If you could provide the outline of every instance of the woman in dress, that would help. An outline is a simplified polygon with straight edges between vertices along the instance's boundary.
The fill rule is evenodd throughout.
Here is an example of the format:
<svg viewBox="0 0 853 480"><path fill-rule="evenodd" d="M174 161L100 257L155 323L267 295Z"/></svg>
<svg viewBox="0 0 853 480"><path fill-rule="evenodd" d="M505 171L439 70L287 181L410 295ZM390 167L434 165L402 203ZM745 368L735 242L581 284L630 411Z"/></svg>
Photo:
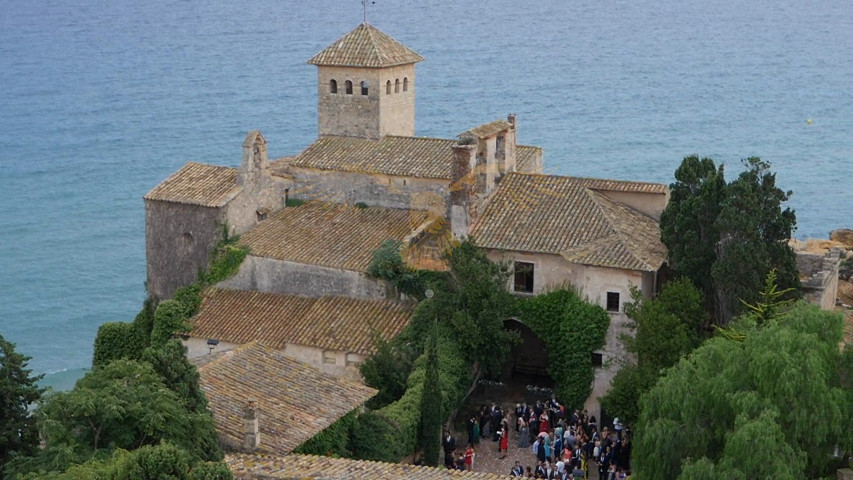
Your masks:
<svg viewBox="0 0 853 480"><path fill-rule="evenodd" d="M500 433L499 447L500 457L501 459L506 458L507 454L508 446L508 430L505 428L503 428Z"/></svg>
<svg viewBox="0 0 853 480"><path fill-rule="evenodd" d="M530 431L528 423L522 418L519 419L520 429L518 445L521 448L527 448L529 445L530 435Z"/></svg>

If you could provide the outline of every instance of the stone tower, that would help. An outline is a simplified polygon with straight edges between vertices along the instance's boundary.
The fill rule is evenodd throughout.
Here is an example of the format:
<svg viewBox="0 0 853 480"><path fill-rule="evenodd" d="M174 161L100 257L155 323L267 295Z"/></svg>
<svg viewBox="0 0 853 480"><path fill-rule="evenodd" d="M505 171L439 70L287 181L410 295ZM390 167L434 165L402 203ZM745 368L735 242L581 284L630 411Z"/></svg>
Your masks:
<svg viewBox="0 0 853 480"><path fill-rule="evenodd" d="M414 64L423 60L421 56L367 23L362 24L313 57L308 63L318 66L318 122L320 135L337 135L376 139L387 135L414 136Z"/></svg>

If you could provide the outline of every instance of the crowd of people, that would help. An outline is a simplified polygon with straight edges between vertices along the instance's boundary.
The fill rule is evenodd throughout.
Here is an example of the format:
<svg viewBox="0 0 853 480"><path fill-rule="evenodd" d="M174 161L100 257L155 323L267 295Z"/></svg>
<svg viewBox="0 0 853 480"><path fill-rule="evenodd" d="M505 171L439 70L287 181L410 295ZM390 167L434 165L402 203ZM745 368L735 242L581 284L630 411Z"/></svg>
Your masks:
<svg viewBox="0 0 853 480"><path fill-rule="evenodd" d="M621 423L618 418L614 419L612 429L607 426L599 429L595 416L589 416L586 411L576 410L569 412L552 396L551 400L537 402L531 406L526 403L517 404L513 412L504 412L499 405L484 406L478 414L472 415L466 424L467 440L466 448L461 452L456 449L455 440L448 431L443 438L446 467L472 471L474 465L475 447L483 441L496 441L498 458L506 458L509 447L510 432L514 431L514 448L529 449L535 459L534 466L524 466L517 460L509 473L515 477L564 480L586 478L591 469L597 469L601 480L617 480L627 478L630 473L630 433Z"/></svg>

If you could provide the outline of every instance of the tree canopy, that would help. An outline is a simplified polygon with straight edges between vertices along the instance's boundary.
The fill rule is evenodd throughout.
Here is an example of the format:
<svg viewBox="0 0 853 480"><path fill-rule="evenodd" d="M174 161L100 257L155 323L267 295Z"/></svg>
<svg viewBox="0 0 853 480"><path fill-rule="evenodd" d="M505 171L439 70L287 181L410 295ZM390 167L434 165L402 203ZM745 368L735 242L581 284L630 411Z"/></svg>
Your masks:
<svg viewBox="0 0 853 480"><path fill-rule="evenodd" d="M787 242L796 226L795 213L789 208L781 209L792 193L778 188L770 163L753 157L744 160L745 171L729 184L725 182L723 165L717 167L712 159L687 156L674 174L676 181L671 185L671 198L661 217L661 238L668 250L669 265L679 274L686 276L704 293L707 306L717 324L724 325L744 310L742 301L753 304L768 272L775 268L781 289L800 288L794 254Z"/></svg>
<svg viewBox="0 0 853 480"><path fill-rule="evenodd" d="M0 334L0 420L0 465L4 465L13 457L17 455L28 455L35 452L39 441L37 428L34 419L29 411L29 406L39 400L43 391L37 384L41 376L33 376L30 369L26 368L30 357L16 352L14 344L7 341ZM0 479L4 478L3 473L0 469Z"/></svg>
<svg viewBox="0 0 853 480"><path fill-rule="evenodd" d="M851 424L850 393L842 383L850 374L838 346L842 338L840 315L822 311L814 306L800 304L779 317L777 322L754 330L740 342L720 337L710 339L670 369L641 400L641 413L635 432L633 459L635 477L639 479L676 478L819 478L831 472L833 452L837 446L849 455L850 447L849 429Z"/></svg>
<svg viewBox="0 0 853 480"><path fill-rule="evenodd" d="M640 396L652 387L664 369L671 367L687 354L700 345L703 339L702 328L708 316L703 307L702 293L686 278L682 277L665 284L656 298L646 300L636 288L632 290L632 303L626 304L625 312L631 320L630 327L634 329L636 336L624 338L627 350L636 355L636 364L625 365L616 375L610 391L602 400L603 407L610 414L618 417L628 424L633 424L639 413L638 405Z"/></svg>

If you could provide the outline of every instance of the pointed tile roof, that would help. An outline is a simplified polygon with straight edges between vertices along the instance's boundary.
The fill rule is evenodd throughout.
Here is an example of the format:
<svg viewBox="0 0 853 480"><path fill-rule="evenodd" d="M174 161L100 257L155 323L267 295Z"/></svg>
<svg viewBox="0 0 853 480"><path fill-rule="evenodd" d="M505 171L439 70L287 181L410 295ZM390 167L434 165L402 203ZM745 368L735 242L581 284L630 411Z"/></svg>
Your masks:
<svg viewBox="0 0 853 480"><path fill-rule="evenodd" d="M646 193L656 193L665 186L654 184L532 174L510 173L503 180L471 232L479 246L486 248L560 255L572 263L644 271L656 271L666 259L666 250L660 241L659 225L655 220L607 196L607 191Z"/></svg>
<svg viewBox="0 0 853 480"><path fill-rule="evenodd" d="M419 62L423 60L421 56L371 25L365 22L311 58L307 63L320 66L338 66L376 68L389 67Z"/></svg>

